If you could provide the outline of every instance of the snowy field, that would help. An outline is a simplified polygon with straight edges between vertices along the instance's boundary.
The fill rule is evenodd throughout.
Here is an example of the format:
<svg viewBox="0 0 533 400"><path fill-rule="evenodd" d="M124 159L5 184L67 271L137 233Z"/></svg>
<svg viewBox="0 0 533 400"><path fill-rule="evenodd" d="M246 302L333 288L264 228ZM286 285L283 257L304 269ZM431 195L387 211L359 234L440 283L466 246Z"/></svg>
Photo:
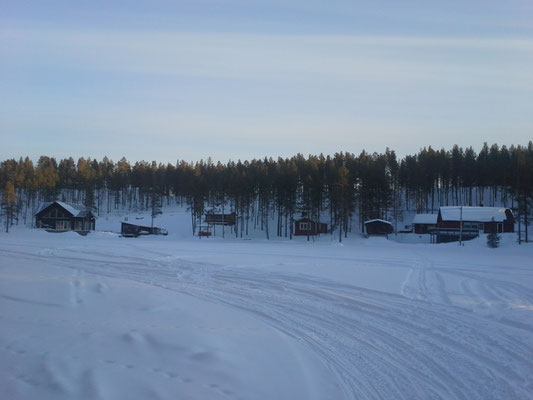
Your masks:
<svg viewBox="0 0 533 400"><path fill-rule="evenodd" d="M22 227L0 235L0 398L5 399L483 399L533 399L533 245L516 245L514 235L504 235L500 249L487 249L484 237L460 246L400 243L382 238L351 238L342 245L326 236L317 241L218 238L201 239L191 237L188 228L180 231L163 224L171 233L166 237L121 238L116 232L93 232L84 238L74 233L52 234ZM117 220L97 220L97 229L118 230Z"/></svg>

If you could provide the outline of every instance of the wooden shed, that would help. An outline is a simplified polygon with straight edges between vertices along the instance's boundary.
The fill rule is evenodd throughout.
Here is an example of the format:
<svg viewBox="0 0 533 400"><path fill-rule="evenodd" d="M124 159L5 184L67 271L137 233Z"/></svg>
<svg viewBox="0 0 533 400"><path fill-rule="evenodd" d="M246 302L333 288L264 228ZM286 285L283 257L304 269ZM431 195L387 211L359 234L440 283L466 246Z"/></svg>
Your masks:
<svg viewBox="0 0 533 400"><path fill-rule="evenodd" d="M205 216L205 221L207 224L216 225L235 225L236 221L237 213L233 212L230 214L224 214L208 212Z"/></svg>
<svg viewBox="0 0 533 400"><path fill-rule="evenodd" d="M167 235L168 233L166 230L158 227L152 227L144 226L133 224L126 222L121 222L121 235L124 237L137 237L141 235Z"/></svg>
<svg viewBox="0 0 533 400"><path fill-rule="evenodd" d="M369 220L364 222L365 228L365 232L369 235L385 235L390 234L394 232L393 226L391 222L380 219Z"/></svg>
<svg viewBox="0 0 533 400"><path fill-rule="evenodd" d="M84 233L95 229L95 218L89 209L83 206L56 201L41 204L35 215L36 225L37 228L44 228L52 232L75 231L79 233Z"/></svg>
<svg viewBox="0 0 533 400"><path fill-rule="evenodd" d="M302 218L295 221L294 224L294 236L313 236L329 232L328 231L328 227L326 223L322 223L318 221L315 221L309 218Z"/></svg>

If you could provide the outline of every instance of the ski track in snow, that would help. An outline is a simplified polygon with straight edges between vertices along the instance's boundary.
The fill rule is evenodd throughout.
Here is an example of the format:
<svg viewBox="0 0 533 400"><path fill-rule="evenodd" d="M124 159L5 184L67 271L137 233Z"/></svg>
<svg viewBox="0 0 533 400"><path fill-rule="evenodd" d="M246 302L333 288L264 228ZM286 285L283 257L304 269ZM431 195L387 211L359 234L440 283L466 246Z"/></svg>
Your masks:
<svg viewBox="0 0 533 400"><path fill-rule="evenodd" d="M402 289L402 295L382 292L336 281L297 273L277 272L193 262L168 254L143 249L140 255L126 256L99 249L86 250L78 248L32 250L11 246L1 250L21 258L38 259L48 264L73 268L72 302L81 303L79 273L86 273L136 281L238 308L253 314L280 331L296 339L313 351L336 377L347 399L524 399L533 398L533 324L476 313L471 308L454 304L446 287L447 278L459 280L463 293L478 303L488 302L502 304L512 301L533 308L533 296L531 288L479 273L478 266L470 264L449 266L418 257L412 262L387 259L358 259L355 254L352 262L398 264L411 269Z"/></svg>

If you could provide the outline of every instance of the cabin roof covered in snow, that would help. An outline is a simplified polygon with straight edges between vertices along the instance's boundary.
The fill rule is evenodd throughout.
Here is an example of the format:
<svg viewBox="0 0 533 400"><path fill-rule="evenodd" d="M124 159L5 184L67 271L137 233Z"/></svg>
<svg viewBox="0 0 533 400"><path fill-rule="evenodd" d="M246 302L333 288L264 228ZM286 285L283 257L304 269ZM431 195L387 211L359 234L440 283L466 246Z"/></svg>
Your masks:
<svg viewBox="0 0 533 400"><path fill-rule="evenodd" d="M379 222L387 224L392 226L392 223L388 221L380 219L373 219L371 220L365 221L364 224L366 224L375 222Z"/></svg>
<svg viewBox="0 0 533 400"><path fill-rule="evenodd" d="M414 218L412 223L415 224L437 224L438 214L416 214Z"/></svg>
<svg viewBox="0 0 533 400"><path fill-rule="evenodd" d="M493 220L496 222L502 222L507 219L506 211L508 209L501 207L466 207L462 206L462 220L465 221L486 222L490 222ZM457 206L453 206L449 207L440 207L441 216L443 221L459 221L461 218L461 207Z"/></svg>
<svg viewBox="0 0 533 400"><path fill-rule="evenodd" d="M55 202L75 217L85 217L90 215L90 211L85 207L81 205L78 205L57 201L53 202L47 202L41 203L36 213L37 214L47 208Z"/></svg>

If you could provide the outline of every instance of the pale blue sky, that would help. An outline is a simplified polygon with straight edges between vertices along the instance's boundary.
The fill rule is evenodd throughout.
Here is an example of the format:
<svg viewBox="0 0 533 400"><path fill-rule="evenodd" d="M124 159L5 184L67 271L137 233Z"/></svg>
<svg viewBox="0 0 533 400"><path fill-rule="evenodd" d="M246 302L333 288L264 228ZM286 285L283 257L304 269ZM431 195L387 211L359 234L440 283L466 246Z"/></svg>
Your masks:
<svg viewBox="0 0 533 400"><path fill-rule="evenodd" d="M36 159L42 154L58 157L103 157L174 162L178 159L197 160L211 156L215 160L241 159L338 152L382 151L388 146L401 154L414 153L422 146L451 147L454 143L479 148L483 142L506 144L526 144L533 136L533 2L526 0L504 1L277 1L170 0L134 1L0 1L0 160L27 155Z"/></svg>

